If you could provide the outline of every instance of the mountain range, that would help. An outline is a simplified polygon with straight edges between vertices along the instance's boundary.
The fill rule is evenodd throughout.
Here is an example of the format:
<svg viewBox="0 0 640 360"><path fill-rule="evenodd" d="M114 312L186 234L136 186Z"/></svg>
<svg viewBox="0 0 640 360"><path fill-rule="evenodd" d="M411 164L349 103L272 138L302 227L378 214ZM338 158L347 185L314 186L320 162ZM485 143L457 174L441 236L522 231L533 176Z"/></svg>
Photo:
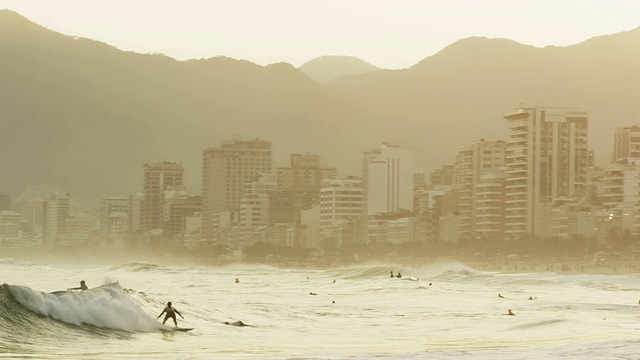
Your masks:
<svg viewBox="0 0 640 360"><path fill-rule="evenodd" d="M505 39L469 38L458 41L409 68L400 70L381 70L359 59L344 57L323 57L297 68L283 62L264 66L225 57L179 61L163 55L127 52L95 40L71 37L46 29L9 10L0 10L0 164L0 192L18 196L28 184L55 184L70 192L83 206L94 207L101 196L129 195L141 190L143 165L166 159L183 161L187 184L192 192L199 193L202 149L217 146L236 135L273 141L276 166L286 166L290 153L314 153L320 155L326 165L337 167L341 175L360 175L362 153L388 140L416 151L416 166L429 170L453 162L457 149L479 139L495 140L506 139L506 123L502 116L522 106L576 107L589 111L590 148L602 157L611 151L614 128L619 125L639 124L640 54L640 28L625 32L596 37L572 46L536 48Z"/></svg>

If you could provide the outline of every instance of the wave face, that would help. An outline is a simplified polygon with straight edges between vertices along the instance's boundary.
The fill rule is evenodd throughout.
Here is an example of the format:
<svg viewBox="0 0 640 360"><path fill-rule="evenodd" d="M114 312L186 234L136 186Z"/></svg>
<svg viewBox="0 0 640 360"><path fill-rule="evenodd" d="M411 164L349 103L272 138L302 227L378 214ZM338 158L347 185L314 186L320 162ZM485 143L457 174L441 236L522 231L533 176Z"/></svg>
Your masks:
<svg viewBox="0 0 640 360"><path fill-rule="evenodd" d="M149 315L142 310L141 304L117 283L113 283L84 291L61 291L50 293L37 291L25 286L3 284L0 291L0 302L2 306L0 317L22 328L31 327L34 323L44 321L50 323L49 319L53 319L64 324L77 326L88 325L103 329L123 330L129 332L147 332L156 330L161 326Z"/></svg>

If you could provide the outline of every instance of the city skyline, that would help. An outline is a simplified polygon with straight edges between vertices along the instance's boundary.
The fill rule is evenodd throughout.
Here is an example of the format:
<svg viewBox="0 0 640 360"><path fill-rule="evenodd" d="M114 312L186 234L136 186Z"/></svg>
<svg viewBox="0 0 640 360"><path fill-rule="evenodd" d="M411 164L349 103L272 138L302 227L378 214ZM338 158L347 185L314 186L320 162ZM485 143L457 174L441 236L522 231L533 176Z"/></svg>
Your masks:
<svg viewBox="0 0 640 360"><path fill-rule="evenodd" d="M326 178L345 178L356 177L366 182L370 172L369 162L394 170L388 174L386 169L378 175L386 179L381 189L398 186L399 162L394 152L409 154L411 167L405 167L404 171L411 169L413 175L424 174L424 169L414 164L412 159L414 150L388 142L380 143L381 147L365 151L362 174L339 174L338 169L324 163L320 154L300 153L289 153L291 168L273 163L272 143L268 140L259 138L246 139L237 134L216 146L211 146L202 150L204 168L212 169L204 172L202 183L210 183L211 176L233 179L226 187L232 189L232 198L222 201L216 207L217 212L226 209L238 210L245 187L250 186L262 175L286 179L287 183L297 179L300 173L287 171L309 168L327 172ZM562 136L556 133L560 130L542 130L554 135L553 143L561 143L563 137L570 137L577 143L568 147L578 146L580 150L577 156L581 159L579 175L570 175L581 180L571 180L569 185L565 184L563 190L557 190L558 184L554 185L553 192L544 196L552 197L584 195L586 178L584 166L588 163L594 166L588 153L586 130L587 112L575 109L567 109L534 107L530 108L520 108L504 116L508 120L519 120L510 132L509 138L493 140L478 139L470 144L460 144L457 156L442 167L456 167L457 175L453 183L464 188L467 184L478 185L484 175L511 168L503 159L507 143L522 143L527 132L540 130L521 130L526 126L535 129L543 125L526 124L522 119L527 117L529 112L547 112L546 118L549 123L579 122L581 124L562 130ZM183 165L184 159L165 159L150 163L141 164L142 181L139 189L141 193L154 193L153 197L157 203L159 189L194 192L183 185L183 177L186 172ZM640 127L636 125L615 127L615 141L610 164L637 157L638 142L637 131ZM48 195L68 193L67 190L52 184L26 184L25 194L33 192L36 198L46 199ZM413 211L410 207L388 206L395 195L384 195L382 208L387 207L391 211ZM527 154L526 147L534 148L539 145L526 144L524 149L511 150L510 158L517 154L521 157ZM557 173L568 165L560 163L554 165L550 172ZM10 195L0 194L3 203L8 207ZM391 149L391 161L380 155ZM523 171L517 160L512 171ZM221 160L222 167L217 166L214 174L212 164ZM430 169L430 174L435 176L442 168ZM124 194L111 194L103 198L117 198ZM582 190L577 191L571 190L574 186ZM430 183L426 175L424 184ZM216 189L209 186L208 193ZM546 117L538 115L538 121ZM275 189L281 190L282 185L278 185ZM578 153L573 148L570 153ZM415 178L409 182L413 186ZM467 174L462 177L458 174Z"/></svg>
<svg viewBox="0 0 640 360"><path fill-rule="evenodd" d="M272 160L276 156L270 140L254 137L245 137L235 133L217 145L212 145L202 149L203 169L213 168L217 161L223 165L215 165L216 171L224 170L225 178L229 177L227 187L233 189L233 196L229 199L219 198L215 209L219 211L230 206L235 210L240 209L240 201L246 186L251 185L262 174L274 177L283 169L288 169L285 163L276 163ZM492 153L505 155L506 143L514 141L511 135L501 139L478 139L469 144L459 144L459 153L442 167L464 165L464 168L455 170L475 179L458 178L452 181L464 188L465 184L478 184L483 175L501 168L506 169L510 166L498 158L484 159L485 163L460 159L472 156L464 152L474 153L473 157L481 157L484 148L493 149ZM179 181L169 187L192 193L211 193L215 191L208 184L194 189L183 183L183 178L190 172L183 166L186 159L167 158L140 164L141 173L139 193L144 193L150 182L146 173L166 167L179 169ZM609 154L611 161L599 167L636 157L639 146L636 132L640 126L631 124L613 127L615 131L615 142ZM322 160L322 154L314 154L306 152L287 153L291 165L298 159L311 159L313 165L331 171L332 177L343 178L356 177L366 182L368 169L366 165L357 173L344 173ZM414 149L385 141L379 144L380 148L374 148L353 156L356 157L364 155L363 163L367 164L371 161L382 164L387 168L387 158L380 162L380 153L387 150L409 152L414 176L418 172L424 173L424 169L413 161ZM19 196L0 193L4 202L8 203L7 196L13 200L35 190L35 196L45 199L47 194L69 193L69 189L65 189L55 184L25 184L24 192ZM552 108L550 117L565 117L573 119L578 118L586 122L586 111L575 109ZM506 115L505 120L510 116L520 116L523 111L546 111L545 107L521 107ZM587 140L585 124L577 141L582 145L586 146ZM213 175L204 170L200 185L209 183ZM443 168L428 169L425 179L428 181L430 174L435 174ZM114 193L103 197L131 196L134 194L118 194ZM581 174L582 179L578 184L584 189L584 174ZM231 182L234 172L238 172L238 179ZM262 153L255 155L246 150L257 150ZM412 211L412 208L392 207L396 210L400 209ZM580 153L581 158L586 159L586 153ZM241 156L230 160L229 155ZM383 188L390 186L386 179ZM95 212L84 208L80 211ZM615 156L619 152L624 155ZM385 169L381 174L387 174ZM157 192L153 197L158 198ZM152 180L152 184L159 180ZM588 162L593 162L592 157ZM563 112L570 114L565 116ZM517 133L515 138L519 138ZM586 147L581 149L586 151ZM224 195L214 195L219 197Z"/></svg>
<svg viewBox="0 0 640 360"><path fill-rule="evenodd" d="M636 358L640 252L640 0L627 0L0 0L0 269L0 354L34 358L232 358L377 358L546 358L551 356L581 359Z"/></svg>
<svg viewBox="0 0 640 360"><path fill-rule="evenodd" d="M180 62L158 55L140 55L119 50L109 44L54 32L14 12L0 11L1 50L9 55L2 70L9 96L0 101L8 113L1 130L16 134L1 144L0 156L11 168L0 175L5 192L18 195L26 184L50 183L62 186L94 209L97 205L92 194L131 193L139 186L139 164L166 159L183 159L185 182L192 190L201 187L200 158L194 154L235 134L268 139L280 145L274 150L274 165L285 164L289 153L316 153L346 176L359 173L358 153L387 140L415 150L415 164L429 171L452 161L459 146L480 139L505 139L500 110L523 106L564 106L590 110L590 144L600 165L606 163L611 146L613 126L634 124L640 115L634 96L640 29L594 38L575 46L538 48L518 44L510 40L472 38L454 43L408 70L374 70L358 76L339 76L358 72L340 61L319 64L322 71L337 66L339 79L325 83L315 81L311 69L297 69L282 63L266 67L227 58ZM24 107L23 102L39 103L38 107Z"/></svg>

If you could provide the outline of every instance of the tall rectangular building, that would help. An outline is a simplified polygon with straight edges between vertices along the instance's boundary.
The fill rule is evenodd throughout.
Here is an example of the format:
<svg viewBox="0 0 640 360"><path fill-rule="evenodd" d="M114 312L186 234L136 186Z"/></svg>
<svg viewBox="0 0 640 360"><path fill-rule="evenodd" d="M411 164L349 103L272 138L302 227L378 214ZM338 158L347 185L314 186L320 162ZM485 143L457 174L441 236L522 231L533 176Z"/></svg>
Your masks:
<svg viewBox="0 0 640 360"><path fill-rule="evenodd" d="M475 186L474 194L473 217L473 237L489 238L498 237L504 233L505 215L505 188L504 184L505 178L505 168L500 168L492 172L482 175L479 181Z"/></svg>
<svg viewBox="0 0 640 360"><path fill-rule="evenodd" d="M223 143L219 148L208 148L203 151L203 173L202 190L203 200L202 236L211 239L213 235L217 214L224 211L239 213L242 195L247 183L257 180L261 173L272 173L272 146L271 142L259 139L243 140L239 137Z"/></svg>
<svg viewBox="0 0 640 360"><path fill-rule="evenodd" d="M329 228L336 225L345 224L350 220L362 216L362 199L363 191L361 178L353 177L345 178L332 178L323 180L320 199L320 223L322 228Z"/></svg>
<svg viewBox="0 0 640 360"><path fill-rule="evenodd" d="M53 247L59 245L59 241L68 234L67 224L70 218L70 207L71 199L68 193L55 193L50 199L43 201L43 214L42 218L43 236L43 242L46 247Z"/></svg>
<svg viewBox="0 0 640 360"><path fill-rule="evenodd" d="M557 198L566 198L579 197L586 194L589 154L587 146L587 133L588 117L585 111L567 109L531 107L525 108L504 116L507 121L508 131L506 162L505 197L505 231L506 235L529 234L539 235L545 233L545 205Z"/></svg>
<svg viewBox="0 0 640 360"><path fill-rule="evenodd" d="M614 143L613 162L619 162L625 159L640 159L640 126L623 126L615 128L614 139Z"/></svg>
<svg viewBox="0 0 640 360"><path fill-rule="evenodd" d="M391 213L403 211L413 211L413 185L414 157L413 150L403 149L394 144L384 143L381 147L364 153L363 160L363 181L364 191L363 204L365 216L385 213Z"/></svg>
<svg viewBox="0 0 640 360"><path fill-rule="evenodd" d="M271 193L277 192L277 183L272 174L265 173L260 175L260 178L255 181L245 184L245 188L240 207L240 225L248 229L253 229L269 225L269 197Z"/></svg>
<svg viewBox="0 0 640 360"><path fill-rule="evenodd" d="M131 212L131 201L130 197L103 197L100 202L99 223L99 227L100 233L106 236L119 234L118 235L129 233L131 228L130 220Z"/></svg>
<svg viewBox="0 0 640 360"><path fill-rule="evenodd" d="M459 226L460 236L475 236L476 199L477 195L476 191L476 187L479 183L482 176L491 173L504 166L505 158L506 143L502 141L486 141L482 138L468 146L461 148L456 157L454 176L455 182L459 190Z"/></svg>
<svg viewBox="0 0 640 360"><path fill-rule="evenodd" d="M184 168L180 162L167 161L163 161L158 163L144 165L144 182L143 187L144 197L141 209L141 227L143 231L158 230L163 228L163 216L165 192L172 189L183 185Z"/></svg>

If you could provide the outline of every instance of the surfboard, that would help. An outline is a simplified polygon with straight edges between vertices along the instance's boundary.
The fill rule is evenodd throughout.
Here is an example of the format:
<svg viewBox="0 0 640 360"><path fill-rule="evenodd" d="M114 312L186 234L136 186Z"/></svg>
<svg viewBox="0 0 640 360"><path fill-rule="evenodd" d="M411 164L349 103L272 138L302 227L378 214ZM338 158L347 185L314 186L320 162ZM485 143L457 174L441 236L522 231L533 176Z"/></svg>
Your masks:
<svg viewBox="0 0 640 360"><path fill-rule="evenodd" d="M174 328L175 331L179 331L186 332L194 329L192 328L181 328L177 327L179 328Z"/></svg>
<svg viewBox="0 0 640 360"><path fill-rule="evenodd" d="M192 330L195 328L189 328L171 327L167 327L165 328L160 328L160 331L167 332L187 332Z"/></svg>

